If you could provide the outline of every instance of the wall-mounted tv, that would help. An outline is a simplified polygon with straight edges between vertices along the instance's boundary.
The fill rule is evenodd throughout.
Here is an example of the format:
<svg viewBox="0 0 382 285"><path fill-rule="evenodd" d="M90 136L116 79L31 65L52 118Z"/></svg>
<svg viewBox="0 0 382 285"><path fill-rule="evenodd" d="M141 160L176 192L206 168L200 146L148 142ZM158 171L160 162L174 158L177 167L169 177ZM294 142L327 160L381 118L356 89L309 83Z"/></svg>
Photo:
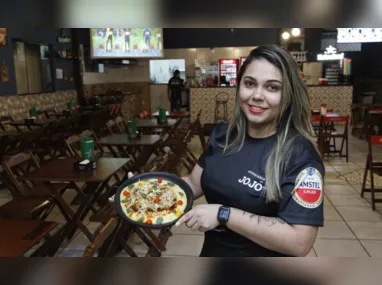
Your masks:
<svg viewBox="0 0 382 285"><path fill-rule="evenodd" d="M382 42L382 28L338 28L337 43L359 43L378 42Z"/></svg>
<svg viewBox="0 0 382 285"><path fill-rule="evenodd" d="M163 28L90 28L91 48L91 57L96 59L111 58L158 58L163 57Z"/></svg>
<svg viewBox="0 0 382 285"><path fill-rule="evenodd" d="M150 84L167 84L172 76L175 70L180 70L180 76L184 81L186 78L186 66L185 59L167 59L163 60L150 60Z"/></svg>

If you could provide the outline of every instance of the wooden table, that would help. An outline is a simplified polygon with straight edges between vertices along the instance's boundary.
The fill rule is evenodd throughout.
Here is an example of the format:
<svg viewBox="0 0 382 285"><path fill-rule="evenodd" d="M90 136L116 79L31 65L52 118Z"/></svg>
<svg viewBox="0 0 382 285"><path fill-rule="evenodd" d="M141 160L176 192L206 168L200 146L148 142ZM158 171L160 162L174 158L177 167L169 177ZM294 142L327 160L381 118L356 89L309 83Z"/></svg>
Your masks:
<svg viewBox="0 0 382 285"><path fill-rule="evenodd" d="M130 139L127 134L114 134L103 138L96 142L100 145L103 146L126 146L133 147L148 146L152 146L158 143L161 139L159 135L138 135L136 139Z"/></svg>
<svg viewBox="0 0 382 285"><path fill-rule="evenodd" d="M364 118L359 136L359 138L362 138L365 134L366 136L368 126L367 126L370 115L382 115L382 104L372 104L352 103L351 106L353 118L352 119L352 135L355 135L358 123L362 123L359 121L357 121L356 116L355 110L358 109L365 109ZM382 123L381 122L380 127L382 127Z"/></svg>
<svg viewBox="0 0 382 285"><path fill-rule="evenodd" d="M134 159L134 165L132 166L134 170L140 172L140 168L146 163L155 150L155 148L159 146L161 139L159 135L138 135L136 139L129 139L127 134L115 134L110 136L103 138L95 143L101 146L107 147L114 157L128 157ZM134 153L134 149L139 148L142 149L137 157ZM115 147L118 149L119 153L118 153L112 148Z"/></svg>
<svg viewBox="0 0 382 285"><path fill-rule="evenodd" d="M54 222L43 222L36 220L0 220L0 227L1 231L0 238L0 257L5 257L12 258L21 257L27 252L39 241L46 237L58 224Z"/></svg>
<svg viewBox="0 0 382 285"><path fill-rule="evenodd" d="M94 237L82 222L99 197L113 175L123 167L130 160L125 158L101 158L97 159L97 169L90 172L78 172L74 170L73 165L79 159L74 157L68 157L64 159L58 159L45 164L38 169L27 174L19 178L21 180L35 182L43 182L49 190L58 205L66 216L67 222L64 226L62 237L57 237L58 241L54 244L58 248L64 238L71 238L74 234L78 227L87 237L90 241L94 241ZM52 182L60 182L67 181L72 183L79 182L87 184L81 194L81 202L76 213L63 198L60 193L56 192Z"/></svg>
<svg viewBox="0 0 382 285"><path fill-rule="evenodd" d="M187 118L191 117L191 114L188 112L170 112L166 111L166 116L169 118L177 119L178 118ZM159 111L152 113L152 117L159 117Z"/></svg>
<svg viewBox="0 0 382 285"><path fill-rule="evenodd" d="M151 119L147 120L143 119L137 119L137 128L145 129L159 128L170 128L178 121L175 119L168 119L166 123L160 124L158 123L157 119Z"/></svg>
<svg viewBox="0 0 382 285"><path fill-rule="evenodd" d="M32 127L43 127L47 125L51 124L57 121L56 119L51 118L49 119L37 119L32 122L28 122L28 123L24 120L16 121L9 123L10 125L15 126L19 131L19 127L28 127L28 129L32 130Z"/></svg>
<svg viewBox="0 0 382 285"><path fill-rule="evenodd" d="M10 136L17 134L21 133L20 132L14 131L0 131L0 138Z"/></svg>

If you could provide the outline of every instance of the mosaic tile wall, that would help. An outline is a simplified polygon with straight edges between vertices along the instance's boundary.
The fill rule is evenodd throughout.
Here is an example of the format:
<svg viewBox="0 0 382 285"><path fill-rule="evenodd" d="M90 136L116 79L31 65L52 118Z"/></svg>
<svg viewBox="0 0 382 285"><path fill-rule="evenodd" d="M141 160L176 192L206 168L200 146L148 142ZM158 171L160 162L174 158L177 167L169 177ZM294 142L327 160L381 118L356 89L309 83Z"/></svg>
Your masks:
<svg viewBox="0 0 382 285"><path fill-rule="evenodd" d="M113 89L119 89L123 92L131 92L134 94L124 96L124 101L122 107L122 114L125 116L134 116L143 110L151 111L150 86L148 82L116 82L114 83L108 83L88 84L84 85L85 95L87 97L91 97L97 94L105 94L108 90Z"/></svg>
<svg viewBox="0 0 382 285"><path fill-rule="evenodd" d="M210 124L214 124L215 110L216 105L215 103L217 95L224 96L223 92L228 95L227 111L228 121L232 118L235 100L236 88L192 88L190 96L190 106L192 119L195 119L199 111L203 109L201 120L202 124L206 123ZM314 87L308 87L311 104L311 109L319 109L321 104L326 103L329 109L333 109L335 113L343 115L351 115L351 111L350 106L352 102L353 92L353 86L340 86L336 87L322 86L316 86ZM223 111L219 111L220 116Z"/></svg>
<svg viewBox="0 0 382 285"><path fill-rule="evenodd" d="M11 115L14 120L20 120L25 118L29 116L29 109L32 107L36 107L37 110L42 110L55 108L58 111L62 110L66 107L66 103L71 100L77 104L77 92L74 90L69 90L65 91L60 91L52 93L35 94L31 95L26 95L0 96L0 116L6 116Z"/></svg>

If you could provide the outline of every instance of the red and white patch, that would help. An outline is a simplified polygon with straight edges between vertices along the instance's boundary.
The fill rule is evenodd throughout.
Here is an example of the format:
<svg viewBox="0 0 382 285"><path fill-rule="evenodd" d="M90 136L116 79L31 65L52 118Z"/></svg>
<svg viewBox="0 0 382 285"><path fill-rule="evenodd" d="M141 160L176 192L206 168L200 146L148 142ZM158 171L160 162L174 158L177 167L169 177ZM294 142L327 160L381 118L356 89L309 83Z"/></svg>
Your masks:
<svg viewBox="0 0 382 285"><path fill-rule="evenodd" d="M304 169L297 177L294 190L292 196L296 203L303 207L313 209L318 207L322 204L323 198L323 180L321 174L317 169L313 168Z"/></svg>

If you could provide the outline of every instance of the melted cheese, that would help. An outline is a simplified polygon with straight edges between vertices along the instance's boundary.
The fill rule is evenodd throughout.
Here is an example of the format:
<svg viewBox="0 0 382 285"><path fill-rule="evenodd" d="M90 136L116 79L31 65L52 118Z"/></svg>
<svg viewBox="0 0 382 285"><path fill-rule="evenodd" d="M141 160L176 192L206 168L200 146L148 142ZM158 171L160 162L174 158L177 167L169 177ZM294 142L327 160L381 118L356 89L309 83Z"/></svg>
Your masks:
<svg viewBox="0 0 382 285"><path fill-rule="evenodd" d="M164 224L172 222L180 217L184 212L187 205L187 200L186 193L177 185L166 180L158 181L158 179L147 179L149 180L140 181L132 185L127 186L121 193L121 199L122 208L126 216L132 220L143 223Z"/></svg>

